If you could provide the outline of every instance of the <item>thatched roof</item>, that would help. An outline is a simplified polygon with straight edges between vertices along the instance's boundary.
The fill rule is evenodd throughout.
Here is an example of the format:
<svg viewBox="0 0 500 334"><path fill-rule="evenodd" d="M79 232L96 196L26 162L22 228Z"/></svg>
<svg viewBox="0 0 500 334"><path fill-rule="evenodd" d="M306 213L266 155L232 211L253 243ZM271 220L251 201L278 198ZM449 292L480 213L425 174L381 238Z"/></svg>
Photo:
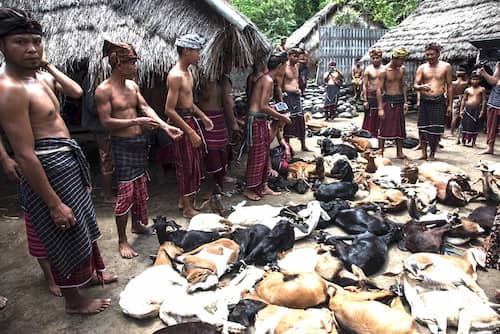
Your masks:
<svg viewBox="0 0 500 334"><path fill-rule="evenodd" d="M140 58L139 65L139 80L142 84L150 85L155 75L164 75L177 59L177 54L174 42L177 37L186 33L197 33L208 39L202 54L200 66L208 77L214 78L221 73L224 52L231 53L234 67L246 67L266 57L271 47L264 35L259 31L251 21L240 13L224 0L97 0L0 0L2 6L15 6L31 10L42 23L44 30L44 41L50 61L70 71L78 62L88 62L90 80L94 85L103 79L109 69L102 57L102 45L104 39L131 43L137 50Z"/></svg>
<svg viewBox="0 0 500 334"><path fill-rule="evenodd" d="M474 58L477 54L477 49L468 42L472 39L500 38L500 6L498 0L424 0L418 8L399 25L385 34L373 47L380 47L386 52L390 52L393 47L406 47L411 53L409 60L422 59L424 56L424 47L428 42L433 41L440 43L443 47L441 54L444 60L453 61L459 61Z"/></svg>

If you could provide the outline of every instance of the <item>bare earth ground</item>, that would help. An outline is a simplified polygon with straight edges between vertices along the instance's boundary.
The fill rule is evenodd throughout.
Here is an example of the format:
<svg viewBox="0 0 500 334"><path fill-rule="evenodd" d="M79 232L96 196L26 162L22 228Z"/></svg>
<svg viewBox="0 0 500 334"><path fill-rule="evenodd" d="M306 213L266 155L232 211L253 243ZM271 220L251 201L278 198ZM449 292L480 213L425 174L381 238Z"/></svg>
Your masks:
<svg viewBox="0 0 500 334"><path fill-rule="evenodd" d="M48 291L41 271L35 259L28 256L25 229L18 207L14 184L10 184L0 174L0 276L0 295L6 296L9 300L6 308L0 311L0 333L150 333L164 326L159 319L137 321L123 315L118 304L119 295L129 280L152 264L147 256L156 252L158 244L156 236L136 236L129 233L129 239L136 251L140 253L139 257L132 260L121 259L117 250L117 238L112 205L104 204L98 195L94 195L97 214L103 236L99 243L108 271L120 275L119 282L105 287L90 287L86 292L92 296L109 296L112 300L112 306L103 313L92 316L70 316L65 314L63 299L52 296ZM175 177L171 169L164 176L157 167L152 167L152 182L149 183L150 191L149 209L151 218L161 214L175 219L182 224L186 223L177 208ZM485 135L481 134L478 139L479 147L474 149L457 145L450 139L440 141L445 146L437 154L438 159L460 167L467 171L474 181L481 175L474 165L481 159L500 161L498 156L480 156L476 153L485 146ZM298 203L305 203L313 198L312 191L304 195L289 193L276 197L266 197L259 204L283 205L291 201ZM489 272L480 272L479 282L491 299L494 295L495 288L499 288L500 273L491 269ZM400 269L401 260L410 254L393 247L390 253L388 264L381 272L389 271L396 272ZM226 209L244 199L239 193L224 199ZM416 136L415 115L409 115L407 122L409 135ZM394 277L377 276L376 280L382 287L387 287L394 283ZM232 169L231 174L240 177L244 174L245 163ZM334 120L332 126L347 122L361 123L363 114L352 120ZM465 208L459 209L463 215L482 203L471 203ZM319 153L315 138L308 138L308 146ZM298 242L297 248L315 244L314 239ZM389 148L386 152L387 157L394 158L396 148ZM407 155L414 158L418 156L418 152L406 151ZM406 212L395 218L403 222L406 218ZM299 152L298 156L310 156L313 154ZM298 149L298 141L292 141L294 148ZM98 168L93 160L94 175ZM496 147L496 151L500 153L500 147ZM392 160L396 164L401 164L396 160ZM229 184L226 190L232 190Z"/></svg>

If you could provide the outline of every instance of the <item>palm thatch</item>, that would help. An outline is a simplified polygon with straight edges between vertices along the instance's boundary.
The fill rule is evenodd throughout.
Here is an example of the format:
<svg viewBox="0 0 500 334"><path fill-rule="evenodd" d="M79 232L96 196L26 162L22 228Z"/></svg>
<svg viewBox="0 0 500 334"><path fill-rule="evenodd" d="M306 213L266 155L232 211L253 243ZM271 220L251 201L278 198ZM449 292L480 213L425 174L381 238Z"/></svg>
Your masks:
<svg viewBox="0 0 500 334"><path fill-rule="evenodd" d="M497 0L424 0L418 8L399 25L385 34L374 46L382 48L385 52L389 52L396 47L406 47L411 53L409 60L423 59L425 51L424 46L431 41L440 43L443 47L441 54L443 59L452 62L458 62L475 58L478 50L468 41L476 39L492 39L500 37L500 6Z"/></svg>
<svg viewBox="0 0 500 334"><path fill-rule="evenodd" d="M88 74L93 85L101 81L106 75L109 69L102 57L102 45L104 39L131 43L137 50L140 58L139 65L139 80L142 85L152 86L155 76L164 77L178 57L174 42L177 37L186 33L197 33L205 37L207 42L201 56L200 66L207 78L216 78L222 71L222 60L224 56L232 58L234 67L241 68L263 60L270 51L270 44L250 20L237 11L226 0L201 0L195 1L183 0L7 0L0 2L2 6L13 6L31 10L42 23L44 30L44 41L49 58L53 63L71 72L77 64L88 63Z"/></svg>

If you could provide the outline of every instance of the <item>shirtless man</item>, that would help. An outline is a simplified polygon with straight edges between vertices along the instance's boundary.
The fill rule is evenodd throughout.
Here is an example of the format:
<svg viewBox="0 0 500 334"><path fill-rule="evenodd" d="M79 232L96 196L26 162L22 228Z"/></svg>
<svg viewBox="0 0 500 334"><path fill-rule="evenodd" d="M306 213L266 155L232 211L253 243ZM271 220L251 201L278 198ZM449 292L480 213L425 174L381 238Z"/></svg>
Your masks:
<svg viewBox="0 0 500 334"><path fill-rule="evenodd" d="M182 129L184 133L179 140L173 143L173 148L176 161L176 174L179 200L178 205L183 211L183 217L190 218L200 213L194 207L194 195L199 191L202 173L202 135L200 127L194 117L196 115L200 118L206 131L211 131L214 126L212 122L193 102L193 78L188 68L193 64L197 64L200 58L200 51L204 42L202 37L195 34L187 34L178 38L175 43L179 57L177 62L168 74L167 81L168 91L166 101L165 112L171 122Z"/></svg>
<svg viewBox="0 0 500 334"><path fill-rule="evenodd" d="M275 49L276 52L286 52L287 50L286 46L285 46L287 41L287 37L286 36L282 36L280 39L280 44L277 45Z"/></svg>
<svg viewBox="0 0 500 334"><path fill-rule="evenodd" d="M268 116L287 124L291 123L290 118L277 112L275 109L268 105L273 93L273 77L276 72L280 72L286 65L286 59L281 57L279 53L274 53L269 59L265 75L261 76L254 84L253 91L249 104L249 111L247 124L248 140L249 149L248 153L246 175L246 188L242 195L251 200L258 201L265 195L280 195L280 193L272 191L267 184L268 175L270 171L269 155L270 151L269 131L267 121Z"/></svg>
<svg viewBox="0 0 500 334"><path fill-rule="evenodd" d="M385 142L386 139L392 139L396 141L396 147L397 151L396 156L399 160L407 157L403 154L402 140L406 138L405 121L405 116L408 111L407 94L407 85L405 79L406 70L403 64L409 54L407 50L403 48L397 48L392 51L392 59L384 68L380 75L380 85L377 90L378 114L380 122L379 139L379 149L383 157Z"/></svg>
<svg viewBox="0 0 500 334"><path fill-rule="evenodd" d="M449 63L439 60L441 46L436 43L428 43L425 48L425 54L427 62L419 66L417 70L414 85L414 89L421 92L420 99L420 109L417 124L419 130L420 144L422 155L417 159L424 160L435 160L435 154L441 137L444 132L444 127L446 114L451 115L452 109L453 94L451 66ZM430 149L430 153L428 156L427 145Z"/></svg>
<svg viewBox="0 0 500 334"><path fill-rule="evenodd" d="M487 103L487 148L479 152L478 154L494 154L494 147L496 136L500 135L500 66L500 62L497 62L495 71L492 76L488 74L483 67L478 70L478 72L492 87Z"/></svg>
<svg viewBox="0 0 500 334"><path fill-rule="evenodd" d="M115 43L105 40L103 50L103 57L107 57L112 68L111 77L101 83L96 89L95 93L96 107L101 123L111 134L111 144L116 177L118 181L118 194L115 209L115 217L118 234L119 253L122 257L128 259L138 256L127 241L126 228L130 209L132 211L132 233L147 234L148 215L147 204L148 197L146 167L148 151L148 138L142 127L151 129L160 127L168 133L174 139L180 135L177 129L168 125L160 119L143 98L137 85L133 80L137 72L137 54L131 45L124 43ZM138 111L142 112L147 117L139 117Z"/></svg>
<svg viewBox="0 0 500 334"><path fill-rule="evenodd" d="M480 75L474 70L471 75L471 86L465 89L463 99L461 100L460 111L460 116L462 120L462 143L464 146L470 142L472 147L475 147L476 139L480 129L480 124L479 120L484 116L486 109L486 91L484 87L480 86Z"/></svg>
<svg viewBox="0 0 500 334"><path fill-rule="evenodd" d="M230 125L232 131L239 131L239 127L233 111L233 103L230 83L228 86L225 78L220 78L219 80L211 81L206 80L201 83L198 93L199 102L198 103L199 108L212 120L213 125L213 129L209 131L203 128L203 133L207 147L207 154L205 158L205 165L208 181L208 195L210 200L214 193L222 191L228 163L228 129L226 124ZM224 64L231 64L230 60L225 60Z"/></svg>
<svg viewBox="0 0 500 334"><path fill-rule="evenodd" d="M381 81L381 74L383 70L382 61L383 50L376 48L371 48L369 52L371 64L365 70L363 76L363 86L361 98L363 102L365 112L362 129L369 131L373 137L378 137L379 128L378 105L376 93Z"/></svg>
<svg viewBox="0 0 500 334"><path fill-rule="evenodd" d="M308 54L305 50L305 49L301 48L301 52L302 51L299 55L298 64L299 62L299 86L301 93L302 97L303 96L305 95L305 91L307 87L307 82L309 74L308 59Z"/></svg>
<svg viewBox="0 0 500 334"><path fill-rule="evenodd" d="M456 73L456 80L452 82L453 96L453 104L452 117L450 125L450 130L451 136L455 136L455 131L457 127L457 124L460 118L460 107L463 96L465 90L468 86L468 82L466 79L466 72L464 68L459 67Z"/></svg>
<svg viewBox="0 0 500 334"><path fill-rule="evenodd" d="M328 71L324 73L323 78L325 89L324 107L325 115L326 120L332 119L332 120L336 117L338 98L340 87L344 79L343 75L337 67L335 61L330 61Z"/></svg>
<svg viewBox="0 0 500 334"><path fill-rule="evenodd" d="M351 71L351 80L353 88L354 98L354 99L358 99L361 95L362 84L363 78L364 69L361 63L361 62L360 58L356 58L355 63L352 68Z"/></svg>
<svg viewBox="0 0 500 334"><path fill-rule="evenodd" d="M298 57L301 52L301 50L297 48L293 48L288 51L288 60L286 66L282 87L284 98L284 102L288 105L288 109L292 123L284 127L284 135L287 141L292 137L298 138L300 141L302 151L310 151L306 145L305 126L304 115L301 103L301 93L299 87Z"/></svg>
<svg viewBox="0 0 500 334"><path fill-rule="evenodd" d="M30 252L33 256L48 258L52 275L65 300L65 309L68 314L96 314L110 307L110 298L88 298L81 294L79 288L91 282L101 282L117 279L104 273L104 266L96 240L101 237L89 191L91 185L89 166L79 145L72 139L60 113L60 107L56 92L78 99L83 94L80 86L47 61L43 50L41 25L21 9L0 8L0 49L6 61L0 69L0 124L4 130L14 152L16 161L22 174L19 188L21 202L25 215Z"/></svg>

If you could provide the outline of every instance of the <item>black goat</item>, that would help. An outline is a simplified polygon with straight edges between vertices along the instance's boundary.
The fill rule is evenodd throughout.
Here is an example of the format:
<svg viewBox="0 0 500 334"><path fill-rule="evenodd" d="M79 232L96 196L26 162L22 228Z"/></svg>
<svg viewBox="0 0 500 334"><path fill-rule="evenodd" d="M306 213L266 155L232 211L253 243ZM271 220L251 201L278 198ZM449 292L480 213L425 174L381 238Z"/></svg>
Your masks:
<svg viewBox="0 0 500 334"><path fill-rule="evenodd" d="M331 177L339 179L342 181L348 182L352 182L354 178L354 175L351 164L350 165L349 161L343 159L339 159L334 162L334 164L331 169L330 174Z"/></svg>
<svg viewBox="0 0 500 334"><path fill-rule="evenodd" d="M327 202L320 202L320 204L323 210L325 210L328 214L330 218L330 220L323 220L320 216L320 219L316 228L317 229L323 229L328 227L334 223L336 215L342 210L351 208L348 202L344 200L340 199L335 199L335 200Z"/></svg>
<svg viewBox="0 0 500 334"><path fill-rule="evenodd" d="M369 232L364 233L352 236L331 236L328 232L321 231L316 241L329 245L334 245L335 249L331 251L332 255L339 257L347 268L351 268L353 264L361 268L366 275L372 275L381 269L385 263L387 259L388 250L391 243L399 241L402 236L402 230L400 226L395 226L393 230L382 236L377 236ZM347 244L342 240L352 240L352 244Z"/></svg>
<svg viewBox="0 0 500 334"><path fill-rule="evenodd" d="M494 219L496 214L497 208L493 206L483 206L475 209L468 215L467 219L474 222L478 224L482 227L488 232L490 231L493 225Z"/></svg>
<svg viewBox="0 0 500 334"><path fill-rule="evenodd" d="M356 150L351 146L344 144L333 144L333 143L330 139L326 138L321 141L321 153L323 156L332 155L336 153L342 154L346 156L350 159L354 159L357 158L358 154Z"/></svg>
<svg viewBox="0 0 500 334"><path fill-rule="evenodd" d="M369 214L363 207L357 207L355 208L351 208L339 211L335 217L334 224L340 227L345 232L349 234L359 234L367 231L378 236L383 235L388 233L398 224L385 218L380 215L375 215Z"/></svg>
<svg viewBox="0 0 500 334"><path fill-rule="evenodd" d="M352 135L354 136L366 138L373 138L373 137L370 132L364 129L360 129L352 131Z"/></svg>
<svg viewBox="0 0 500 334"><path fill-rule="evenodd" d="M336 199L340 199L351 200L353 199L358 189L358 185L356 183L348 182L341 182L343 181L327 184L323 184L314 192L314 196L318 201L322 201L327 202L332 201Z"/></svg>
<svg viewBox="0 0 500 334"><path fill-rule="evenodd" d="M222 333L222 329L210 324L201 322L185 322L187 323L182 323L170 326L157 330L152 334L194 334L192 333L201 334L218 334Z"/></svg>
<svg viewBox="0 0 500 334"><path fill-rule="evenodd" d="M254 323L256 314L261 310L267 306L267 304L261 301L250 299L241 299L237 304L229 305L229 312L228 321L239 323L243 326L248 327Z"/></svg>
<svg viewBox="0 0 500 334"><path fill-rule="evenodd" d="M256 248L259 243L263 241L266 236L268 236L271 231L270 227L260 224L256 224L246 228L238 228L232 232L223 237L228 238L236 242L240 248L238 261L244 259L249 255L252 250Z"/></svg>
<svg viewBox="0 0 500 334"><path fill-rule="evenodd" d="M171 241L177 246L181 248L186 252L190 251L206 243L211 242L220 238L219 232L190 231L182 230L181 227L172 220L167 220L167 218L163 216L158 216L153 219L154 223L153 228L155 229L160 245L167 241Z"/></svg>
<svg viewBox="0 0 500 334"><path fill-rule="evenodd" d="M402 250L409 251L413 253L420 252L441 253L443 245L443 235L451 229L451 224L447 223L443 224L441 220L436 226L436 222L420 222L413 220L404 225L403 232L404 238L398 243L398 247ZM429 226L434 225L434 228Z"/></svg>

